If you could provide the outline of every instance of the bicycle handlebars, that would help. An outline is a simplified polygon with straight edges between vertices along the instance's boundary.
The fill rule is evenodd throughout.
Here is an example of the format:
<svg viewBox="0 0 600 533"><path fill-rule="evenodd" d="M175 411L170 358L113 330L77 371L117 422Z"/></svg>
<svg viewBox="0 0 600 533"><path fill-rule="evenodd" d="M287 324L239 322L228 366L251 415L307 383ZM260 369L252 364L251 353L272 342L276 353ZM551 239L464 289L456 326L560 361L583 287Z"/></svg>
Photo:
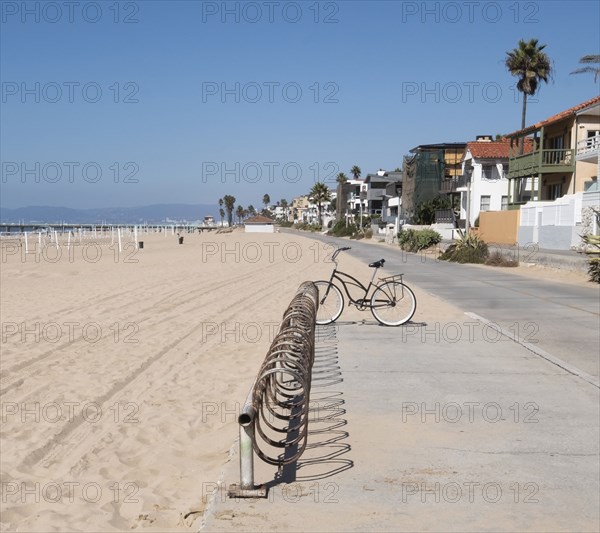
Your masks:
<svg viewBox="0 0 600 533"><path fill-rule="evenodd" d="M352 248L350 247L344 247L336 249L332 255L332 261L335 261L338 254L343 251L349 250Z"/></svg>

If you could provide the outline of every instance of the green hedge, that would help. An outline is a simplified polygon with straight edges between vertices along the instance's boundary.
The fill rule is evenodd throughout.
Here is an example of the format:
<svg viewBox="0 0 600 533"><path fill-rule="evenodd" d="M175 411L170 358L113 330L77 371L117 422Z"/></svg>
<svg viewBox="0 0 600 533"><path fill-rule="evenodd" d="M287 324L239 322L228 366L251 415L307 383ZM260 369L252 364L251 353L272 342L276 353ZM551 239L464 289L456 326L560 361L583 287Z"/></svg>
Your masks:
<svg viewBox="0 0 600 533"><path fill-rule="evenodd" d="M441 242L442 238L440 234L433 230L429 229L417 230L410 229L406 230L401 230L398 234L398 241L401 248L406 251L415 252L428 248Z"/></svg>
<svg viewBox="0 0 600 533"><path fill-rule="evenodd" d="M358 230L354 224L349 224L347 228L345 221L342 220L337 222L334 226L328 233L328 234L339 237L352 236L356 234Z"/></svg>
<svg viewBox="0 0 600 533"><path fill-rule="evenodd" d="M296 229L314 232L316 231L321 232L323 227L319 224L315 224L301 223L296 225Z"/></svg>

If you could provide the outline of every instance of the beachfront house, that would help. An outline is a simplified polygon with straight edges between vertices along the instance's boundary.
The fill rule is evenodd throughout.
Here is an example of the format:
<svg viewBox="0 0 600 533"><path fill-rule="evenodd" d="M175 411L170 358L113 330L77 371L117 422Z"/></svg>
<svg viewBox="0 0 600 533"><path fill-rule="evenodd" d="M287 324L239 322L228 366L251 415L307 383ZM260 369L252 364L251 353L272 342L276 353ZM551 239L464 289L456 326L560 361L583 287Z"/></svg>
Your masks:
<svg viewBox="0 0 600 533"><path fill-rule="evenodd" d="M330 197L330 201L324 202L321 203L321 214L322 220L319 220L319 211L318 204L309 197L306 215L306 221L311 224L323 224L323 227L326 228L334 224L336 213L335 209L337 198L337 192L333 190L329 190Z"/></svg>
<svg viewBox="0 0 600 533"><path fill-rule="evenodd" d="M375 233L385 233L388 226L392 226L396 234L399 229L399 211L401 203L402 183L402 172L388 172L380 170L376 173L367 175L364 181L366 188L366 214L372 217L372 228Z"/></svg>
<svg viewBox="0 0 600 533"><path fill-rule="evenodd" d="M551 201L566 195L585 191L598 177L597 149L600 137L600 95L593 98L516 132L509 134L510 143L509 166L509 207L517 208L529 201ZM522 150L521 143L527 140L531 143L531 150Z"/></svg>
<svg viewBox="0 0 600 533"><path fill-rule="evenodd" d="M390 178L390 182L387 183L383 202L382 215L382 221L385 222L388 228L393 225L394 235L398 233L403 222L402 209L402 199L403 177L401 170L392 172L386 172L383 176Z"/></svg>
<svg viewBox="0 0 600 533"><path fill-rule="evenodd" d="M509 209L520 209L517 240L520 244L533 243L543 248L558 249L567 249L580 245L580 235L593 232L596 227L595 214L600 208L597 197L600 143L600 96L597 96L525 128L510 134L509 167Z"/></svg>
<svg viewBox="0 0 600 533"><path fill-rule="evenodd" d="M294 222L302 223L303 222L307 222L308 214L308 204L309 202L307 194L302 196L296 197L292 199L291 209Z"/></svg>
<svg viewBox="0 0 600 533"><path fill-rule="evenodd" d="M402 172L387 172L381 169L376 173L367 175L364 181L367 191L366 199L367 203L366 208L367 214L371 216L377 215L381 217L385 216L384 209L388 185L402 181ZM395 193L396 188L395 186L391 188Z"/></svg>
<svg viewBox="0 0 600 533"><path fill-rule="evenodd" d="M288 206L283 206L278 203L277 205L269 207L269 210L274 216L277 221L288 221L290 217L291 212L291 208Z"/></svg>
<svg viewBox="0 0 600 533"><path fill-rule="evenodd" d="M464 221L468 218L470 227L478 226L479 213L489 211L499 211L508 209L508 164L510 141L505 138L501 140L492 140L491 136L477 136L475 141L467 143L463 157L461 175L443 182L442 192L449 194L458 194L460 198L459 226L465 226Z"/></svg>
<svg viewBox="0 0 600 533"><path fill-rule="evenodd" d="M462 159L466 143L459 142L457 143L447 143L420 145L410 150L411 155L405 156L403 161L402 208L406 217L410 220L415 214L416 208L421 204L429 202L439 196L442 189L442 181L451 180L462 174Z"/></svg>
<svg viewBox="0 0 600 533"><path fill-rule="evenodd" d="M348 224L353 223L359 223L360 215L366 215L367 211L367 186L362 179L348 179L344 187L346 202L345 216L347 220Z"/></svg>

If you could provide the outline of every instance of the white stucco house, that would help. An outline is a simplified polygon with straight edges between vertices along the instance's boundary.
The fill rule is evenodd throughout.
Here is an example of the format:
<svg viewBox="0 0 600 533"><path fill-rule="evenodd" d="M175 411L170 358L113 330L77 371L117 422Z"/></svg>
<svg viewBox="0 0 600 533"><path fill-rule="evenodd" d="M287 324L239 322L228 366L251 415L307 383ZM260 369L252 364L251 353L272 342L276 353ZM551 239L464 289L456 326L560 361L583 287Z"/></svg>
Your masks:
<svg viewBox="0 0 600 533"><path fill-rule="evenodd" d="M250 233L274 233L274 221L267 217L261 215L257 215L244 220L245 232Z"/></svg>
<svg viewBox="0 0 600 533"><path fill-rule="evenodd" d="M460 219L466 219L469 212L469 224L473 227L481 211L499 211L508 209L508 163L510 142L506 139L493 141L488 137L482 137L475 141L467 143L462 163L462 178L456 191L461 193L460 212Z"/></svg>

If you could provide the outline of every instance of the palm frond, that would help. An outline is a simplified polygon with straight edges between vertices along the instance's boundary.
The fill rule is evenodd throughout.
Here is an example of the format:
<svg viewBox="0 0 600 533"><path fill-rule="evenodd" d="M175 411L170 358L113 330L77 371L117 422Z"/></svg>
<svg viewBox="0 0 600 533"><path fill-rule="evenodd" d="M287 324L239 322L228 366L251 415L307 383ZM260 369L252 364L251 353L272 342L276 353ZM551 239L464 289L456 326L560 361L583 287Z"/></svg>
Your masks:
<svg viewBox="0 0 600 533"><path fill-rule="evenodd" d="M590 63L600 63L600 55L587 55L580 58L579 63L585 64Z"/></svg>

